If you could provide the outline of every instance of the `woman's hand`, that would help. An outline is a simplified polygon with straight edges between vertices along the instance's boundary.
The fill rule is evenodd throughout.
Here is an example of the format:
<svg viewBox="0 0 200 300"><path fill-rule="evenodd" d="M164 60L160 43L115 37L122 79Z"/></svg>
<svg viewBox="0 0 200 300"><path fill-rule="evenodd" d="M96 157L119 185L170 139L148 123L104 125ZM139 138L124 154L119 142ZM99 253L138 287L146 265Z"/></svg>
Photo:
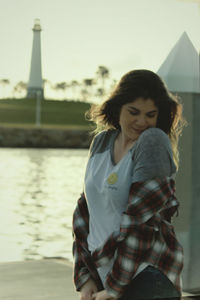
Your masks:
<svg viewBox="0 0 200 300"><path fill-rule="evenodd" d="M83 300L93 300L92 295L98 291L97 287L95 283L92 279L89 279L82 287L80 291L80 299Z"/></svg>
<svg viewBox="0 0 200 300"><path fill-rule="evenodd" d="M106 290L102 290L102 291L95 293L92 295L92 300L116 300L116 298L111 297L107 292Z"/></svg>

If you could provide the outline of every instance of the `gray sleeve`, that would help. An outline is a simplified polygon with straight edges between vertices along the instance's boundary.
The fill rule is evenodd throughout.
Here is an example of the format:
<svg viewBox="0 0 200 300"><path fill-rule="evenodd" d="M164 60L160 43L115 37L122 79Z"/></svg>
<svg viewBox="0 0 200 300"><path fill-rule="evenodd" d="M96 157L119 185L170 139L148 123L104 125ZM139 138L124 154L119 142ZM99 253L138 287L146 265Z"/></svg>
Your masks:
<svg viewBox="0 0 200 300"><path fill-rule="evenodd" d="M110 147L111 143L111 139L112 131L110 130L105 130L99 133L94 137L90 146L89 153L89 157L91 157L96 153L101 153L103 152Z"/></svg>
<svg viewBox="0 0 200 300"><path fill-rule="evenodd" d="M176 167L173 160L171 145L169 138L161 129L155 128L149 128L142 133L137 142L135 148L133 155L134 168L132 182L144 181L152 179L158 177L172 176L172 174L176 173Z"/></svg>
<svg viewBox="0 0 200 300"><path fill-rule="evenodd" d="M105 134L101 132L101 133L96 134L93 138L89 148L89 157L93 156L94 154L97 150L99 146L99 142L100 144L101 142L102 135Z"/></svg>

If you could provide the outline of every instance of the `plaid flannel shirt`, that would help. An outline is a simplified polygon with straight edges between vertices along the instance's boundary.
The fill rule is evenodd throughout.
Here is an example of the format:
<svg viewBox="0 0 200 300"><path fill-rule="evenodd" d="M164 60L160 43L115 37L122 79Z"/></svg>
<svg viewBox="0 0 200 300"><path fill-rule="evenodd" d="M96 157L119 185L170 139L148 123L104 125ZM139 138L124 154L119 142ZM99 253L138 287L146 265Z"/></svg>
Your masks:
<svg viewBox="0 0 200 300"><path fill-rule="evenodd" d="M105 287L108 293L115 298L119 298L132 279L140 264L144 262L152 264L163 272L171 281L181 294L180 280L180 276L183 266L183 250L177 239L171 222L171 218L178 209L179 204L175 196L175 184L173 179L166 177L161 179L157 178L142 182L136 182L131 185L127 209L123 214L121 220L120 231L117 235L113 233L106 241L102 247L97 249L91 254L88 249L87 240L89 229L89 217L86 200L83 193L79 200L73 216L73 233L74 237L73 252L75 260L74 267L74 281L78 292L82 285L90 278L94 279L100 291L103 287L96 268L106 264L115 254L115 258L112 270L107 276Z"/></svg>

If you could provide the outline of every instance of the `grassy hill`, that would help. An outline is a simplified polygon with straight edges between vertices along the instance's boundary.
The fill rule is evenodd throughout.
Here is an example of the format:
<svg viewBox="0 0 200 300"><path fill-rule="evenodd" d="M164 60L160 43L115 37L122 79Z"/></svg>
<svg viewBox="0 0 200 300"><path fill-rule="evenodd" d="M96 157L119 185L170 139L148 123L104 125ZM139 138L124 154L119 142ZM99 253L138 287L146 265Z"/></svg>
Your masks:
<svg viewBox="0 0 200 300"><path fill-rule="evenodd" d="M41 123L42 127L62 127L74 128L91 129L91 123L85 120L85 112L90 108L90 104L82 102L66 101L42 100L41 103ZM36 100L24 99L15 99L11 100L9 99L7 100L0 100L0 125L9 126L31 127L35 126L36 112Z"/></svg>

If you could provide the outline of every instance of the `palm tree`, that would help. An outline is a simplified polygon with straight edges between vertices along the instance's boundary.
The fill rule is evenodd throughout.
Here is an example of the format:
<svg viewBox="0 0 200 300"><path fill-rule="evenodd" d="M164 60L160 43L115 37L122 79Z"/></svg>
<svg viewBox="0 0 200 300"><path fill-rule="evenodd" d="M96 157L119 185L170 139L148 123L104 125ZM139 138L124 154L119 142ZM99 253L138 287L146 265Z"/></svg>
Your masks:
<svg viewBox="0 0 200 300"><path fill-rule="evenodd" d="M81 86L80 85L80 83L76 80L72 80L70 83L71 90L72 94L72 98L75 100L78 100L77 97L78 99L77 94L77 87Z"/></svg>
<svg viewBox="0 0 200 300"><path fill-rule="evenodd" d="M88 100L88 95L89 97L88 90L86 89L81 89L81 99L83 102L87 102Z"/></svg>
<svg viewBox="0 0 200 300"><path fill-rule="evenodd" d="M102 88L98 88L96 92L96 95L95 96L99 97L97 98L102 98L102 97L104 94L104 90Z"/></svg>
<svg viewBox="0 0 200 300"><path fill-rule="evenodd" d="M65 92L68 87L68 84L65 82L59 82L61 83L56 83L54 87L55 90L57 91L61 90L64 96L65 94Z"/></svg>
<svg viewBox="0 0 200 300"><path fill-rule="evenodd" d="M24 91L26 94L27 87L27 83L23 81L19 81L14 87L13 90L14 94L16 93L20 95L22 94L23 95ZM23 96L21 97L25 97L25 95Z"/></svg>
<svg viewBox="0 0 200 300"><path fill-rule="evenodd" d="M117 80L116 79L112 79L112 81L110 85L110 92L112 92L115 88L117 84Z"/></svg>
<svg viewBox="0 0 200 300"><path fill-rule="evenodd" d="M43 84L44 94L49 86L49 88L52 88L52 82L51 84L50 80L46 79L43 79Z"/></svg>
<svg viewBox="0 0 200 300"><path fill-rule="evenodd" d="M84 86L87 91L87 95L91 98L92 93L92 89L93 85L95 82L95 80L90 78L91 79L87 78L85 79L83 79L83 84ZM88 102L88 99L87 100Z"/></svg>
<svg viewBox="0 0 200 300"><path fill-rule="evenodd" d="M105 94L105 79L107 79L109 77L110 73L108 68L104 66L98 66L98 68L96 74L98 79L100 79L102 84L101 85L102 90L104 91L103 94Z"/></svg>
<svg viewBox="0 0 200 300"><path fill-rule="evenodd" d="M1 78L0 83L2 86L2 98L4 98L4 90L6 86L10 84L10 83L9 79L2 79Z"/></svg>

